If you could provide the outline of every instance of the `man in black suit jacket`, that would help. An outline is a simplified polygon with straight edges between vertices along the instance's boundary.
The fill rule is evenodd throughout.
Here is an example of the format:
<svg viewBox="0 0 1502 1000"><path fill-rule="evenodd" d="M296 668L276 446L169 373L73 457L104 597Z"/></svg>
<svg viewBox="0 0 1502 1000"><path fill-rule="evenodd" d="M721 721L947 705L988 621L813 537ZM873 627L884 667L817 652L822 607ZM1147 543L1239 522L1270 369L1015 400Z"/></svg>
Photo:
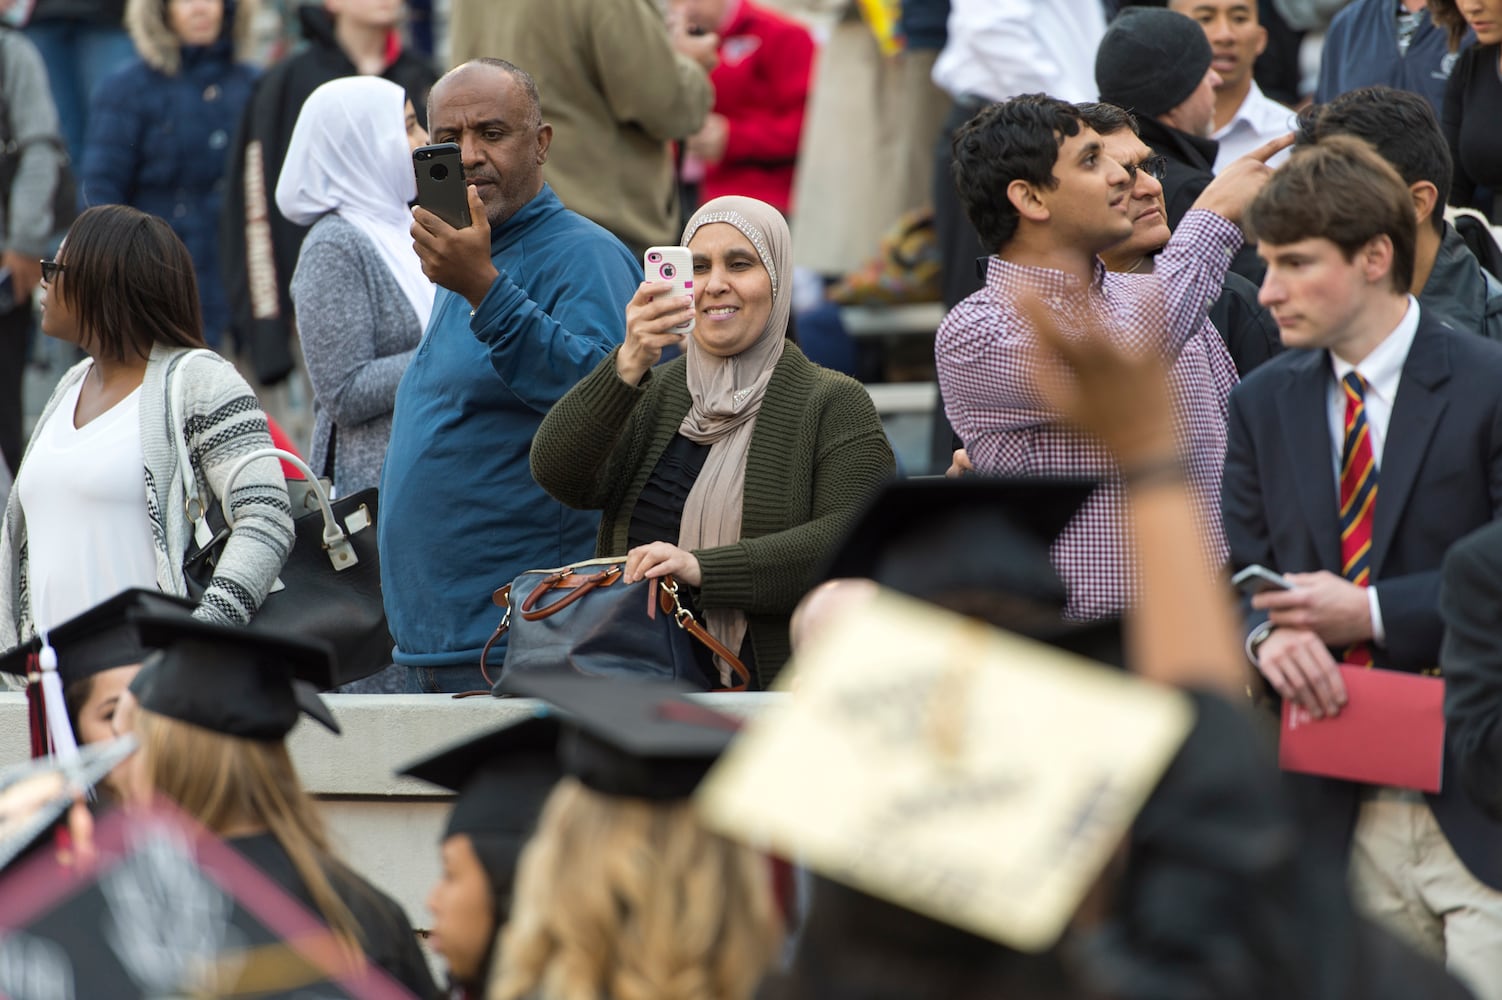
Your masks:
<svg viewBox="0 0 1502 1000"><path fill-rule="evenodd" d="M1477 806L1494 819L1502 821L1502 521L1496 521L1470 535L1451 549L1443 564L1440 609L1446 628L1440 660L1446 680L1445 707L1447 734L1456 765L1452 772Z"/></svg>
<svg viewBox="0 0 1502 1000"><path fill-rule="evenodd" d="M1273 313L1288 351L1259 368L1232 393L1222 509L1233 566L1259 564L1290 577L1296 589L1260 594L1251 601L1247 650L1270 687L1318 717L1339 712L1346 699L1336 657L1414 673L1437 667L1442 630L1438 606L1441 562L1451 544L1502 512L1502 348L1426 316L1409 293L1417 228L1407 187L1364 141L1338 136L1297 153L1271 180L1248 217L1269 270L1259 298ZM1502 997L1502 828L1476 810L1447 765L1443 792L1435 796L1316 778L1290 778L1307 814L1313 844L1350 861L1353 893L1372 913L1428 952L1441 954L1481 997ZM1343 457L1364 455L1364 436L1374 466L1370 483L1347 485L1357 511L1374 484L1372 516L1345 523L1348 536L1370 535L1370 547L1342 551L1340 496Z"/></svg>

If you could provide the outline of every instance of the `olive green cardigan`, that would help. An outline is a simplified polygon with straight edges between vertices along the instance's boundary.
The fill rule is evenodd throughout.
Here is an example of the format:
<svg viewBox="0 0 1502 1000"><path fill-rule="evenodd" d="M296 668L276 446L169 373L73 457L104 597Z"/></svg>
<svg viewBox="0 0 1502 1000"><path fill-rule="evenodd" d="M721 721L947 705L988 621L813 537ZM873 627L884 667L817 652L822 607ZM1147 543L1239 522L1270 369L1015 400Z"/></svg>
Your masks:
<svg viewBox="0 0 1502 1000"><path fill-rule="evenodd" d="M789 342L770 381L753 429L745 474L741 541L695 552L704 578L696 597L700 608L736 608L746 613L760 687L769 685L790 656L789 615L867 500L895 471L893 454L867 391L855 380L812 363ZM685 360L681 357L648 372L636 387L617 376L614 352L555 405L540 426L531 448L531 468L536 481L558 501L573 508L602 511L597 556L624 555L631 516L640 492L690 407Z"/></svg>

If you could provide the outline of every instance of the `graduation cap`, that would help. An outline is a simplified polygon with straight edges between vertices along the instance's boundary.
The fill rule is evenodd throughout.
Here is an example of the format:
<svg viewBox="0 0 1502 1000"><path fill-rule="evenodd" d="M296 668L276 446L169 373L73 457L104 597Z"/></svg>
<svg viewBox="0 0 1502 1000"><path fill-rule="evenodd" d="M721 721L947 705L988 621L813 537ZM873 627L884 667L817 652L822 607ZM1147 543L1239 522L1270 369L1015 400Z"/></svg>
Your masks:
<svg viewBox="0 0 1502 1000"><path fill-rule="evenodd" d="M895 480L884 485L858 517L826 567L824 578L866 577L895 590L928 600L936 593L963 587L1006 591L1049 606L1062 607L1068 595L1049 559L1049 548L1098 485L1090 480L967 476L956 479L934 478Z"/></svg>
<svg viewBox="0 0 1502 1000"><path fill-rule="evenodd" d="M497 692L541 698L564 715L558 753L564 772L595 791L606 795L664 801L688 798L740 728L740 721L683 697L692 691L688 686L646 680L629 682L572 675L524 674L501 678Z"/></svg>
<svg viewBox="0 0 1502 1000"><path fill-rule="evenodd" d="M1084 624L1064 621L1059 615L1069 599L1067 589L1051 561L1049 550L1099 484L1095 480L969 476L957 479L935 478L896 480L884 485L860 514L825 568L822 578L864 577L887 587L1093 659L1120 666L1123 656L1120 624L1113 621Z"/></svg>
<svg viewBox="0 0 1502 1000"><path fill-rule="evenodd" d="M53 758L31 761L0 770L0 871L38 842L72 807L76 795L86 792L106 777L110 771L134 751L137 741L129 734L115 739L86 746L70 761Z"/></svg>
<svg viewBox="0 0 1502 1000"><path fill-rule="evenodd" d="M316 692L331 685L335 670L332 647L323 641L269 631L204 622L193 618L145 616L136 619L142 641L157 648L130 686L142 709L227 735L260 740L276 740L285 737L304 713L337 734L341 729Z"/></svg>
<svg viewBox="0 0 1502 1000"><path fill-rule="evenodd" d="M32 757L46 756L50 748L69 754L76 749L76 740L67 714L63 694L68 687L112 668L142 663L155 648L142 642L132 619L139 614L188 617L197 605L189 601L151 589L131 588L112 597L49 630L44 640L40 636L0 657L0 671L26 679L27 686ZM53 666L59 682L51 699L44 693L44 676Z"/></svg>
<svg viewBox="0 0 1502 1000"><path fill-rule="evenodd" d="M412 996L360 952L347 949L307 908L245 857L167 803L158 801L151 808L113 809L94 824L95 863L66 865L52 852L38 851L0 876L0 934L5 960L0 963L0 996L64 996L130 1000L165 997L383 999Z"/></svg>
<svg viewBox="0 0 1502 1000"><path fill-rule="evenodd" d="M546 799L562 774L558 753L560 722L555 716L533 716L486 733L443 750L398 772L457 792L443 838L467 834L497 893L510 892L520 851L531 834Z"/></svg>
<svg viewBox="0 0 1502 1000"><path fill-rule="evenodd" d="M1018 950L1039 952L1056 942L1183 742L1195 715L1186 696L887 590L833 618L793 659L797 693L777 710L754 718L695 796L705 825L727 836L761 845L855 889Z"/></svg>

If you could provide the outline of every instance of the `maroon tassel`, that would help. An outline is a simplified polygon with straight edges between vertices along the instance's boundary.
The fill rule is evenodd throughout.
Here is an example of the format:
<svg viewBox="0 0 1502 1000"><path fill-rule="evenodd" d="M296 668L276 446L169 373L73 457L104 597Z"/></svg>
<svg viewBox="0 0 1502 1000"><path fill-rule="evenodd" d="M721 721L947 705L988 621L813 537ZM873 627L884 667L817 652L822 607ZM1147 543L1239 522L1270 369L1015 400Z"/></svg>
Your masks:
<svg viewBox="0 0 1502 1000"><path fill-rule="evenodd" d="M48 753L45 704L40 682L39 654L33 653L27 657L27 683L26 692L28 703L28 714L31 757L35 759L46 757Z"/></svg>

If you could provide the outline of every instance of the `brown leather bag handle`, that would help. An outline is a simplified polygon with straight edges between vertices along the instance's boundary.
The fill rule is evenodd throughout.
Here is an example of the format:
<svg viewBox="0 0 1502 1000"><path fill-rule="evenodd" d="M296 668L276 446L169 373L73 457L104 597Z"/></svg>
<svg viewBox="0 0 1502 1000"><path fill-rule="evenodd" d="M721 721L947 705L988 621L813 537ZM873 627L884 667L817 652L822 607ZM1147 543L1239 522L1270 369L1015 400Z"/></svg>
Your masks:
<svg viewBox="0 0 1502 1000"><path fill-rule="evenodd" d="M749 671L736 654L713 636L696 620L691 611L683 606L678 597L678 584L672 574L666 574L659 579L659 592L662 609L673 616L677 625L724 660L738 679L738 683L714 690L737 692L743 692L749 689L750 679Z"/></svg>
<svg viewBox="0 0 1502 1000"><path fill-rule="evenodd" d="M564 598L538 610L533 610L544 595L554 589L564 580L573 575L571 569L546 577L524 601L521 607L522 617L529 621L541 620L557 613L598 587L611 585L622 576L623 570L618 566L612 566L604 572L590 575L587 581L572 589Z"/></svg>

